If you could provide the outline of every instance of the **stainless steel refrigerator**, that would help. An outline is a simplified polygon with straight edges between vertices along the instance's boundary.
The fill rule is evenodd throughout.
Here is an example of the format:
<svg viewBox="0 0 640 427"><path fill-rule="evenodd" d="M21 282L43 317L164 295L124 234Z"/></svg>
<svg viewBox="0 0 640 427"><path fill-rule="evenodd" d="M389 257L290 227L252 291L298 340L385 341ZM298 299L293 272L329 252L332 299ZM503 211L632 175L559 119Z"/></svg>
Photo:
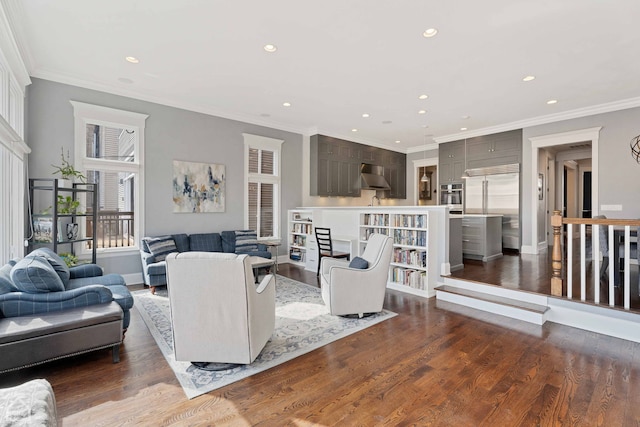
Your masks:
<svg viewBox="0 0 640 427"><path fill-rule="evenodd" d="M465 196L464 214L502 214L502 236L503 248L520 250L521 235L520 228L520 217L519 212L520 208L519 191L520 187L519 172L519 164L508 165L486 168L467 170L469 177L465 178L464 192Z"/></svg>

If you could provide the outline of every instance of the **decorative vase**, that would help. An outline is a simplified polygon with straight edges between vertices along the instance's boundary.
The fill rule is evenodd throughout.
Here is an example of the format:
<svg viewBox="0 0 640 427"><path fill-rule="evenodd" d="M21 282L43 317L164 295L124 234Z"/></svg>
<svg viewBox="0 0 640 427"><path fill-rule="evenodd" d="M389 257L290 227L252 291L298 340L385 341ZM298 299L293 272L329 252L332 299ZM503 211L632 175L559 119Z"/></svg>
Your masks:
<svg viewBox="0 0 640 427"><path fill-rule="evenodd" d="M73 181L70 179L58 179L58 188L72 188L73 185Z"/></svg>

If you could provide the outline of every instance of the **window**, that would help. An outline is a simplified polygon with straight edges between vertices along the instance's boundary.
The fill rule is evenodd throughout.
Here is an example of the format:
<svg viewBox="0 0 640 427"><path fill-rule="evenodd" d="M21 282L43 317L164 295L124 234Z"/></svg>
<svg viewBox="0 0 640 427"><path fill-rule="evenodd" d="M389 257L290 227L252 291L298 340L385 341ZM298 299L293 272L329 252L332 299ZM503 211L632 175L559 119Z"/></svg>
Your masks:
<svg viewBox="0 0 640 427"><path fill-rule="evenodd" d="M280 163L281 145L283 141L265 137L248 134L243 134L245 146L245 187L246 191L245 198L246 202L245 211L245 228L255 230L259 239L279 238L280 210L280 190L281 186Z"/></svg>
<svg viewBox="0 0 640 427"><path fill-rule="evenodd" d="M88 182L97 183L97 248L100 253L119 252L125 250L137 249L137 236L142 236L144 226L143 219L142 187L143 178L142 159L144 143L144 127L146 115L75 102L73 101L75 120L75 166L84 172ZM93 200L85 200L85 205L89 213ZM90 231L93 225L87 221L83 226ZM83 250L90 250L90 241Z"/></svg>

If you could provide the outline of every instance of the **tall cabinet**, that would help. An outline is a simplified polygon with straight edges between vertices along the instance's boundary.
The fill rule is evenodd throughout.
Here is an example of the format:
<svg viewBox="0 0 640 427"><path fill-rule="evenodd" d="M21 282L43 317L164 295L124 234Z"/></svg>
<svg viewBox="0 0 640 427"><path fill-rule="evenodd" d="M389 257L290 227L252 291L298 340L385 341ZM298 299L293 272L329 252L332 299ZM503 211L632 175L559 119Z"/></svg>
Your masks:
<svg viewBox="0 0 640 427"><path fill-rule="evenodd" d="M33 227L33 235L30 241L30 250L40 247L49 247L56 253L69 253L73 255L77 255L82 244L89 244L91 251L91 262L96 263L97 229L97 184L85 183L62 184L62 180L54 179L29 179L29 204Z"/></svg>

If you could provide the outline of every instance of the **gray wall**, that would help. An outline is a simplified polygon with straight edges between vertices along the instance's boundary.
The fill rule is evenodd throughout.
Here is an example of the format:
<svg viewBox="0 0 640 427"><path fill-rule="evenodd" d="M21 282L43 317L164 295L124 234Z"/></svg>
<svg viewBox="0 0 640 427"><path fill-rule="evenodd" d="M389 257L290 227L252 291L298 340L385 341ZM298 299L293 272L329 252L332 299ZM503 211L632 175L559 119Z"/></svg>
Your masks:
<svg viewBox="0 0 640 427"><path fill-rule="evenodd" d="M284 140L282 147L282 211L281 234L286 235L286 210L301 205L302 187L302 135L124 97L34 78L32 85L27 88L26 117L26 141L33 151L29 156L29 178L54 178L51 163L59 163L60 147L73 153L74 127L73 109L70 100L130 111L149 115L145 130L145 236L179 232L189 233L218 231L242 228L244 224L244 179L243 162L244 146L242 132ZM226 208L225 213L183 214L173 213L172 198L172 160L178 160L225 164L227 177ZM99 256L99 262L107 271L127 274L141 271L139 255L125 257ZM279 249L284 253L284 245Z"/></svg>
<svg viewBox="0 0 640 427"><path fill-rule="evenodd" d="M598 206L593 206L594 210L602 205L619 204L623 207L622 211L612 212L602 212L610 218L640 218L640 165L632 158L629 144L631 139L640 133L640 108L635 108L558 122L523 129L523 161L522 176L523 180L522 205L522 215L523 245L532 245L531 233L526 231L531 229L532 219L531 192L536 190L536 183L530 182L532 162L531 157L531 143L528 138L601 126L599 144L598 158L599 178L593 185L598 186L599 198Z"/></svg>

